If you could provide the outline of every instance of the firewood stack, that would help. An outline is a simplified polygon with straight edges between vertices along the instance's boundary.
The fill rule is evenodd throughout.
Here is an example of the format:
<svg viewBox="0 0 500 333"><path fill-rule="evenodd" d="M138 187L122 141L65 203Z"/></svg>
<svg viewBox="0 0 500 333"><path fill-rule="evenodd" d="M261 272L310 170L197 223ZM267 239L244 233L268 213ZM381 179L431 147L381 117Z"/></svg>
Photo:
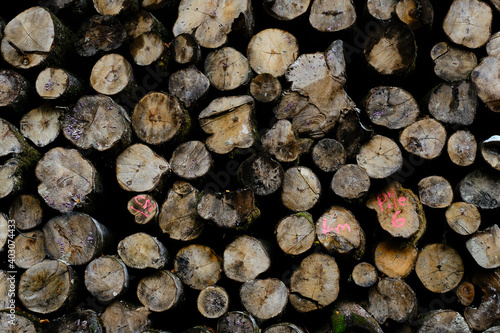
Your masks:
<svg viewBox="0 0 500 333"><path fill-rule="evenodd" d="M29 0L4 3L0 12L0 332L239 332L243 333L316 332L500 332L500 30L500 1L470 0Z"/></svg>

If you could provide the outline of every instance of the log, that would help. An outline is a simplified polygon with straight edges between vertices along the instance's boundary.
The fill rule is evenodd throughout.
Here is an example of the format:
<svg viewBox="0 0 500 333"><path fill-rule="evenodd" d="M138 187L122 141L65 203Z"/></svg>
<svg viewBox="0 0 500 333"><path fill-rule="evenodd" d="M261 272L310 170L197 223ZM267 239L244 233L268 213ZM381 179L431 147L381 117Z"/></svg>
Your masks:
<svg viewBox="0 0 500 333"><path fill-rule="evenodd" d="M45 242L43 232L39 230L33 230L25 233L21 233L15 237L14 241L15 245L15 257L14 261L16 266L20 268L27 269L41 262L45 259L46 255L45 248Z"/></svg>
<svg viewBox="0 0 500 333"><path fill-rule="evenodd" d="M99 302L108 302L124 295L128 288L129 284L129 274L126 266L123 261L115 256L102 256L92 260L86 267L84 277L85 286L92 296L96 297Z"/></svg>
<svg viewBox="0 0 500 333"><path fill-rule="evenodd" d="M334 308L331 318L332 328L337 332L343 333L344 332L348 332L354 328L361 329L365 331L367 330L374 333L383 333L382 329L373 316L362 307L355 303L348 303L344 302Z"/></svg>
<svg viewBox="0 0 500 333"><path fill-rule="evenodd" d="M476 91L472 83L466 81L462 81L454 84L442 83L432 90L430 96L428 105L429 111L438 121L449 124L470 125L473 123L475 116L477 104Z"/></svg>
<svg viewBox="0 0 500 333"><path fill-rule="evenodd" d="M284 175L284 171L280 163L267 154L265 153L260 153L250 156L249 158L242 162L237 171L238 178L246 188L250 188L256 195L263 196L269 195L277 191L282 185Z"/></svg>
<svg viewBox="0 0 500 333"><path fill-rule="evenodd" d="M500 267L500 230L499 225L495 224L481 231L477 232L466 242L466 248L479 266L489 269Z"/></svg>
<svg viewBox="0 0 500 333"><path fill-rule="evenodd" d="M458 312L451 310L436 310L427 313L420 321L419 326L417 333L432 332L432 333L443 332L450 333L454 332L461 333L470 333L471 330L467 323L464 319Z"/></svg>
<svg viewBox="0 0 500 333"><path fill-rule="evenodd" d="M451 186L449 182L444 178L440 176L430 176L424 178L420 180L418 184L419 192L419 196L421 203L427 206L434 208L445 208L450 206L453 201L453 191Z"/></svg>
<svg viewBox="0 0 500 333"><path fill-rule="evenodd" d="M19 193L25 186L26 184L24 180L27 174L21 163L18 159L13 158L8 160L2 165L0 165L0 198L12 197Z"/></svg>
<svg viewBox="0 0 500 333"><path fill-rule="evenodd" d="M288 68L298 57L298 43L296 38L289 32L279 29L265 29L254 35L248 44L247 51L247 55L250 66L257 74L267 73L277 77L283 76Z"/></svg>
<svg viewBox="0 0 500 333"><path fill-rule="evenodd" d="M101 321L98 314L92 310L81 310L66 314L61 317L57 318L46 325L45 328L52 331L57 332L63 333L76 332L93 332L100 333L104 332Z"/></svg>
<svg viewBox="0 0 500 333"><path fill-rule="evenodd" d="M303 259L298 269L293 272L290 281L290 291L289 300L292 306L299 312L308 312L324 308L336 300L339 293L339 270L336 262L334 258L325 254L319 253L314 253Z"/></svg>
<svg viewBox="0 0 500 333"><path fill-rule="evenodd" d="M254 133L255 127L253 123L254 103L253 98L247 95L238 96L222 97L214 100L199 114L198 119L202 130L211 136L206 141L206 145L209 150L219 154L226 154L237 148L245 149L251 147L255 141Z"/></svg>
<svg viewBox="0 0 500 333"><path fill-rule="evenodd" d="M8 221L9 219L7 215L1 212L0 213L0 250L1 252L4 248L5 244L7 244L7 239L9 235L9 231L8 225L9 225ZM11 232L10 232L11 235L13 233Z"/></svg>
<svg viewBox="0 0 500 333"><path fill-rule="evenodd" d="M495 112L500 112L500 104L498 100L500 99L500 92L495 83L497 79L493 74L500 68L500 59L490 56L484 58L476 68L471 72L471 79L477 90L478 97L487 105L489 109Z"/></svg>
<svg viewBox="0 0 500 333"><path fill-rule="evenodd" d="M130 52L134 60L134 63L140 66L146 66L150 65L154 63L158 63L161 67L165 68L168 64L169 58L169 52L161 36L154 33L144 33L139 36L133 40L129 47Z"/></svg>
<svg viewBox="0 0 500 333"><path fill-rule="evenodd" d="M467 175L459 182L458 187L462 200L483 209L494 209L500 207L500 189L497 185L500 180L500 176L498 174L488 171L477 169Z"/></svg>
<svg viewBox="0 0 500 333"><path fill-rule="evenodd" d="M2 309L9 309L11 302L10 300L12 299L9 295L9 291L11 284L15 291L16 287L16 280L13 281L12 278L11 274L4 270L0 270L0 280L2 283L0 286L0 305ZM1 310L0 315L2 315L3 314L5 310ZM5 322L1 321L0 324L1 325Z"/></svg>
<svg viewBox="0 0 500 333"><path fill-rule="evenodd" d="M0 49L3 59L15 68L23 69L27 69L46 64L61 64L63 60L72 48L75 37L71 30L67 27L55 16L46 8L36 6L25 10L12 19L5 27Z"/></svg>
<svg viewBox="0 0 500 333"><path fill-rule="evenodd" d="M199 312L206 318L218 318L225 314L228 310L229 302L229 296L225 289L219 286L209 286L200 291L197 300L197 307Z"/></svg>
<svg viewBox="0 0 500 333"><path fill-rule="evenodd" d="M33 148L29 144L20 133L18 129L13 125L9 122L1 118L0 119L0 133L2 133L2 144L0 147L0 157L4 156L8 156L12 154L17 157L18 157L20 161L27 163L31 163L30 159L39 160L38 152Z"/></svg>
<svg viewBox="0 0 500 333"><path fill-rule="evenodd" d="M136 332L144 331L150 327L151 323L148 316L151 312L145 307L122 300L117 300L107 306L101 316L101 320L105 329L105 332L113 333Z"/></svg>
<svg viewBox="0 0 500 333"><path fill-rule="evenodd" d="M108 245L112 236L105 226L98 222L90 216L85 213L74 212L54 217L47 222L43 227L43 231L45 242L45 248L48 255L53 259L61 260L70 265L81 265L89 263L91 260L101 255Z"/></svg>
<svg viewBox="0 0 500 333"><path fill-rule="evenodd" d="M146 95L135 105L132 116L132 126L139 139L149 144L156 145L181 138L187 134L191 125L191 120L186 110L182 107L177 98L169 94L158 92L151 92Z"/></svg>
<svg viewBox="0 0 500 333"><path fill-rule="evenodd" d="M234 332L241 333L256 333L260 332L260 331L254 318L249 314L244 312L238 311L232 311L227 313L220 318L217 323L217 333L230 333Z"/></svg>
<svg viewBox="0 0 500 333"><path fill-rule="evenodd" d="M144 0L141 2L141 6L146 9L149 10L157 10L172 2L173 1L165 0Z"/></svg>
<svg viewBox="0 0 500 333"><path fill-rule="evenodd" d="M431 57L435 65L434 70L435 74L442 79L451 82L461 81L466 80L469 75L477 65L477 59L474 52L460 48L446 42L441 42L436 44L435 44L431 50Z"/></svg>
<svg viewBox="0 0 500 333"><path fill-rule="evenodd" d="M357 164L362 168L364 168L369 177L379 179L387 177L397 172L402 167L403 161L401 152L397 144L390 138L380 135L375 135L366 143L361 147L356 157Z"/></svg>
<svg viewBox="0 0 500 333"><path fill-rule="evenodd" d="M412 30L405 24L397 20L391 20L389 23L367 38L364 47L364 53L367 63L377 72L384 75L403 74L407 73L412 70L416 59L416 44Z"/></svg>
<svg viewBox="0 0 500 333"><path fill-rule="evenodd" d="M174 261L174 272L181 280L185 284L191 288L197 290L202 290L207 287L216 284L219 280L221 276L222 266L222 261L210 247L204 245L192 244L180 249L176 255Z"/></svg>
<svg viewBox="0 0 500 333"><path fill-rule="evenodd" d="M261 139L264 151L275 156L276 159L281 162L292 162L298 159L300 155L308 152L313 142L311 139L305 138L300 139L296 136L291 123L287 120L278 120L272 127L272 128L264 133Z"/></svg>
<svg viewBox="0 0 500 333"><path fill-rule="evenodd" d="M61 123L59 119L62 113L57 108L53 107L48 104L45 104L24 114L20 121L20 131L23 136L39 147L44 147L56 140L60 133L61 129Z"/></svg>
<svg viewBox="0 0 500 333"><path fill-rule="evenodd" d="M201 52L200 47L198 43L194 37L191 34L185 33L176 36L173 41L171 46L172 56L175 61L180 64L196 64L200 62L201 58Z"/></svg>
<svg viewBox="0 0 500 333"><path fill-rule="evenodd" d="M365 103L365 109L370 119L374 124L384 126L391 129L398 129L403 128L415 122L419 114L419 107L416 101L410 93L400 87L382 86L370 90Z"/></svg>
<svg viewBox="0 0 500 333"><path fill-rule="evenodd" d="M199 197L200 192L189 183L182 181L176 181L168 192L167 197L161 208L159 219L159 225L163 232L169 235L171 239L186 241L192 240L198 238L204 229L205 224L197 213L196 208L197 200Z"/></svg>
<svg viewBox="0 0 500 333"><path fill-rule="evenodd" d="M343 30L352 26L356 20L356 12L352 0L346 0L339 1L331 0L315 0L311 6L309 21L312 27L321 32L330 32Z"/></svg>
<svg viewBox="0 0 500 333"><path fill-rule="evenodd" d="M127 93L133 89L135 85L135 81L132 67L128 61L121 55L116 53L110 53L112 54L107 54L102 57L96 62L91 71L90 80L90 84L94 90L101 94L112 96L122 92Z"/></svg>
<svg viewBox="0 0 500 333"><path fill-rule="evenodd" d="M365 234L352 212L340 206L332 206L322 215L320 217L316 223L316 234L319 241L330 253L333 251L341 254L352 253L355 258L360 258L364 254L366 238L365 239Z"/></svg>
<svg viewBox="0 0 500 333"><path fill-rule="evenodd" d="M44 314L51 313L57 311L62 311L69 308L75 299L78 286L78 276L70 265L58 260L45 260L26 270L20 277L18 288L18 298L26 309L33 312Z"/></svg>
<svg viewBox="0 0 500 333"><path fill-rule="evenodd" d="M475 295L475 291L474 286L472 283L465 281L458 286L455 292L457 296L459 303L465 306L470 306L472 303L474 299Z"/></svg>
<svg viewBox="0 0 500 333"><path fill-rule="evenodd" d="M252 74L251 68L248 60L245 56L235 49L231 47L223 47L209 53L205 58L204 67L204 73L210 81L211 85L217 89L224 91L233 90L248 83Z"/></svg>
<svg viewBox="0 0 500 333"><path fill-rule="evenodd" d="M120 21L116 16L106 15L93 15L85 20L78 29L77 35L77 39L75 43L76 51L80 57L89 57L106 52L115 50L122 46L126 39L127 35Z"/></svg>
<svg viewBox="0 0 500 333"><path fill-rule="evenodd" d="M402 132L399 139L401 144L405 149L405 150L422 158L427 159L433 159L439 156L446 142L446 131L443 125L439 122L430 118L425 118L414 123L406 127Z"/></svg>
<svg viewBox="0 0 500 333"><path fill-rule="evenodd" d="M317 142L314 146L311 153L311 156L315 165L322 170L326 172L332 172L336 171L344 165L346 161L346 153L344 148L342 144L334 139L328 138L324 138Z"/></svg>
<svg viewBox="0 0 500 333"><path fill-rule="evenodd" d="M418 198L411 190L403 188L400 183L395 182L388 185L381 190L374 192L380 194L370 196L366 202L366 206L376 211L378 220L382 228L394 237L409 238L410 243L415 244L423 234L426 228L426 219L422 205Z"/></svg>
<svg viewBox="0 0 500 333"><path fill-rule="evenodd" d="M485 161L492 167L497 170L500 170L500 135L495 135L485 140L481 144L481 153Z"/></svg>
<svg viewBox="0 0 500 333"><path fill-rule="evenodd" d="M43 210L41 206L40 200L34 195L23 194L16 197L12 203L9 208L9 218L16 221L16 227L20 230L27 230L32 229L38 226L42 221L43 214Z"/></svg>
<svg viewBox="0 0 500 333"><path fill-rule="evenodd" d="M148 33L153 33L158 35L166 39L170 34L162 23L153 15L149 11L142 9L132 12L126 16L125 22L123 22L123 26L130 40L132 41L143 34Z"/></svg>
<svg viewBox="0 0 500 333"><path fill-rule="evenodd" d="M445 33L454 43L462 45L466 47L474 49L482 46L487 42L490 37L491 32L492 14L491 8L484 2L477 0L454 0L450 7L448 12L443 22L443 29Z"/></svg>
<svg viewBox="0 0 500 333"><path fill-rule="evenodd" d="M38 163L36 167L36 176L40 182L38 186L38 194L42 197L49 207L57 210L61 213L66 213L71 211L76 207L82 207L89 206L94 195L102 191L100 180L97 171L91 163L82 157L78 151L74 149L68 149L57 147L48 151Z"/></svg>
<svg viewBox="0 0 500 333"><path fill-rule="evenodd" d="M458 252L450 246L442 244L427 244L419 253L415 266L416 273L419 279L426 288L431 291L437 293L444 293L453 289L459 284L464 274L464 266L461 258Z"/></svg>
<svg viewBox="0 0 500 333"><path fill-rule="evenodd" d="M299 255L309 250L315 242L315 226L311 214L304 212L300 213L293 214L285 217L278 222L275 232L277 242L282 251L290 255Z"/></svg>
<svg viewBox="0 0 500 333"><path fill-rule="evenodd" d="M418 253L417 249L413 246L404 247L398 240L390 239L381 242L376 246L374 257L374 263L379 271L391 278L405 278L412 272L416 262Z"/></svg>
<svg viewBox="0 0 500 333"><path fill-rule="evenodd" d="M389 20L395 12L396 6L398 2L397 0L367 0L367 8L369 13L375 18L381 20Z"/></svg>
<svg viewBox="0 0 500 333"><path fill-rule="evenodd" d="M88 149L93 148L99 151L103 151L113 148L116 150L128 146L131 141L130 119L124 108L112 100L109 96L99 95L90 95L81 97L76 104L72 111L65 114L61 124L64 136L77 147L83 149Z"/></svg>
<svg viewBox="0 0 500 333"><path fill-rule="evenodd" d="M492 34L489 40L486 45L486 50L488 55L497 58L499 57L499 47L500 47L498 38L500 35L497 31L496 33ZM500 5L500 2L497 4Z"/></svg>
<svg viewBox="0 0 500 333"><path fill-rule="evenodd" d="M321 184L319 179L311 169L303 166L296 167L292 167L286 170L283 181L281 197L282 202L285 207L295 212L306 211L313 207L318 201L321 194Z"/></svg>
<svg viewBox="0 0 500 333"><path fill-rule="evenodd" d="M432 25L434 16L433 6L429 0L404 0L397 3L395 10L397 15L400 20L408 25L410 29L415 30L427 25Z"/></svg>
<svg viewBox="0 0 500 333"><path fill-rule="evenodd" d="M223 193L215 193L210 190L203 191L197 201L197 211L200 217L204 219L213 221L217 226L222 228L243 229L249 226L254 220L260 216L260 210L255 204L254 192L249 189L243 189L235 191L227 191Z"/></svg>
<svg viewBox="0 0 500 333"><path fill-rule="evenodd" d="M378 280L378 274L376 268L368 262L361 262L355 266L352 272L352 278L355 284L361 287L365 287L365 288L373 286Z"/></svg>
<svg viewBox="0 0 500 333"><path fill-rule="evenodd" d="M119 242L117 250L118 254L123 262L130 268L142 269L149 268L161 269L167 264L169 255L167 250L163 244L154 237L153 237L148 234L140 232L130 235Z"/></svg>
<svg viewBox="0 0 500 333"><path fill-rule="evenodd" d="M207 94L209 90L210 82L208 78L194 66L192 65L187 68L182 69L172 74L169 79L169 92L176 97L188 108L195 105L197 101L203 99Z"/></svg>
<svg viewBox="0 0 500 333"><path fill-rule="evenodd" d="M464 312L464 316L469 326L475 330L485 330L492 326L496 322L500 319L500 303L498 299L498 294L500 287L500 269L498 269L487 271L480 271L475 273L472 280L472 283L480 288L484 294L481 300L481 303L479 307L467 307Z"/></svg>
<svg viewBox="0 0 500 333"><path fill-rule="evenodd" d="M263 73L258 75L251 80L249 88L252 96L258 101L262 103L269 103L277 100L282 92L282 88L281 84L277 78L272 75L268 73Z"/></svg>
<svg viewBox="0 0 500 333"><path fill-rule="evenodd" d="M448 225L457 233L461 235L471 235L475 233L478 229L480 225L481 221L481 215L479 211L475 205L469 203L463 202L455 202L448 207L445 214Z"/></svg>
<svg viewBox="0 0 500 333"><path fill-rule="evenodd" d="M240 290L240 297L243 307L254 317L259 320L265 320L279 316L284 310L287 304L288 298L288 291L284 283L278 279L274 278L270 278L266 279L259 279L246 281L242 286Z"/></svg>
<svg viewBox="0 0 500 333"><path fill-rule="evenodd" d="M38 95L44 99L49 100L57 99L62 102L67 101L74 100L83 94L86 90L81 80L64 69L51 67L48 67L39 73L35 85Z"/></svg>
<svg viewBox="0 0 500 333"><path fill-rule="evenodd" d="M370 187L370 179L366 171L361 167L356 164L348 164L340 167L333 177L330 186L334 193L343 198L349 200L356 200L362 198L367 194Z"/></svg>
<svg viewBox="0 0 500 333"><path fill-rule="evenodd" d="M38 328L33 321L26 317L22 316L18 314L8 314L5 310L0 313L0 329L4 332L15 333L19 332L32 333L36 333Z"/></svg>
<svg viewBox="0 0 500 333"><path fill-rule="evenodd" d="M173 35L177 36L184 33L192 33L195 38L202 47L209 48L217 48L225 44L228 39L228 35L232 30L233 25L236 27L241 26L242 34L249 35L253 32L254 20L251 8L251 2L248 0L239 0L234 3L229 3L220 0L209 2L197 0L181 0L178 9L179 14L173 28Z"/></svg>
<svg viewBox="0 0 500 333"><path fill-rule="evenodd" d="M259 240L250 236L243 235L237 238L226 246L223 256L223 269L226 276L231 279L239 282L243 282L255 279L261 274L269 269L271 264L271 260L269 252Z"/></svg>
<svg viewBox="0 0 500 333"><path fill-rule="evenodd" d="M139 194L130 199L127 204L127 209L134 217L134 222L141 225L150 224L157 221L159 213L158 205L154 198L150 195L146 194Z"/></svg>
<svg viewBox="0 0 500 333"><path fill-rule="evenodd" d="M289 90L284 90L280 97L281 97L278 106L273 109L273 111L277 119L283 119L292 118L301 112L309 103L308 98L302 95L297 92Z"/></svg>
<svg viewBox="0 0 500 333"><path fill-rule="evenodd" d="M140 302L150 310L156 312L161 312L169 310L179 305L183 299L184 295L183 286L181 280L176 275L169 271L164 270L160 270L141 279L138 284L137 291L137 296Z"/></svg>
<svg viewBox="0 0 500 333"><path fill-rule="evenodd" d="M383 278L374 286L370 288L369 295L369 303L367 307L367 310L379 324L384 324L388 318L400 323L407 321L416 315L417 307L417 298L415 293L409 285L404 280L391 278Z"/></svg>
<svg viewBox="0 0 500 333"><path fill-rule="evenodd" d="M129 191L140 192L147 192L156 188L160 183L164 177L168 176L171 169L169 163L162 157L158 155L146 145L137 143L128 147L116 159L116 176L118 183L122 189Z"/></svg>
<svg viewBox="0 0 500 333"><path fill-rule="evenodd" d="M310 4L311 0L295 0L291 1L277 0L263 0L262 4L267 13L273 17L279 20L287 21L292 20L300 16L306 12Z"/></svg>
<svg viewBox="0 0 500 333"><path fill-rule="evenodd" d="M32 97L32 88L30 83L21 75L14 70L6 69L0 69L0 90L2 93L0 97L0 107L12 110L15 112L21 112L29 103L30 97ZM4 114L5 111L1 113Z"/></svg>
<svg viewBox="0 0 500 333"><path fill-rule="evenodd" d="M336 130L335 135L336 140L342 144L346 152L347 159L348 158L356 157L362 145L373 136L374 132L371 128L366 126L360 119L360 109L354 108L342 113L339 121L339 125Z"/></svg>
<svg viewBox="0 0 500 333"><path fill-rule="evenodd" d="M263 330L263 333L304 333L305 331L301 328L293 324L284 322L286 323L283 323L276 324L269 326Z"/></svg>
<svg viewBox="0 0 500 333"><path fill-rule="evenodd" d="M112 0L93 0L95 9L99 14L104 15L110 15L112 16L122 14L128 11L133 11L137 10L138 6L138 0L120 0L116 1Z"/></svg>
<svg viewBox="0 0 500 333"><path fill-rule="evenodd" d="M447 149L450 160L457 165L462 166L468 166L474 163L476 155L477 149L477 144L475 139L472 133L466 130L459 130L450 136L448 140Z"/></svg>

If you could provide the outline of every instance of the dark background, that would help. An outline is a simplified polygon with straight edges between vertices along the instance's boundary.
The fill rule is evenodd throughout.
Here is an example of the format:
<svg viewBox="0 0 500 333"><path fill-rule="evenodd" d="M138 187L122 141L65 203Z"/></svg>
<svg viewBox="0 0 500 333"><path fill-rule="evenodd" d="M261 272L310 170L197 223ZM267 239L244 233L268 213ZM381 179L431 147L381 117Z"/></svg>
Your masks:
<svg viewBox="0 0 500 333"><path fill-rule="evenodd" d="M374 128L375 132L397 140L400 132L371 124L364 113L362 101L371 88L379 86L399 86L411 93L420 104L422 116L428 115L425 96L442 81L434 74L430 51L434 44L444 41L450 42L443 32L442 23L450 5L450 0L431 1L434 8L434 24L414 31L418 52L415 69L405 76L383 76L369 69L364 59L360 43L366 38L366 27L375 20L368 14L364 1L354 1L358 17L354 28L339 32L321 33L312 28L309 23L309 12L289 22L276 20L265 12L260 1L252 1L256 23L255 32L268 28L282 28L298 38L300 54L324 51L334 40L342 39L352 52L347 61L347 83L345 89L363 112L363 120ZM189 242L174 241L163 234L157 225L149 228L136 225L126 208L127 201L135 195L119 188L114 170L116 153L89 151L80 152L93 163L101 175L105 190L89 214L109 229L114 237L114 244L110 244L111 250L104 254L115 254L118 242L130 234L143 231L156 236L169 250L170 262L164 269L173 270L173 257L179 249L189 244L202 244L210 246L222 257L224 249L239 233L220 229L208 224L200 238ZM274 229L278 221L291 213L280 202L280 194L276 193L267 197L258 198L257 205L261 211L261 217L245 233L266 241L271 250L272 267L258 278L276 277L287 283L293 269L297 267L302 259L315 251L326 252L318 246L295 258L284 255L277 245L274 236ZM352 211L367 235L366 252L362 260L373 263L373 251L378 242L389 236L378 225L375 213L361 204L350 204L335 196L329 186L334 173L326 173L317 168L308 155L301 157L299 164L309 167L320 177L323 193L319 203L309 211L315 220L332 205L342 205ZM428 161L413 160L402 148L404 159L420 161L414 171L406 170L403 185L418 194L417 183L421 178L432 175L442 175L455 185L472 170L479 167L490 168L479 154L471 167L458 167L451 162L445 150L438 158ZM427 231L419 243L419 248L429 243L446 242L461 254L465 267L465 280L479 268L465 248L466 237L455 234L447 225L444 215L445 210L425 207ZM198 325L206 325L215 329L217 320L203 318L195 307L198 292L185 286L186 302L180 309L150 315L154 328L176 332ZM417 294L422 310L443 307L463 312L463 307L455 299L453 292L442 295L435 294L424 288L413 271L405 280ZM288 303L284 316L261 323L261 328L283 321L291 322L312 332L328 322L332 306L307 314L300 314ZM332 254L339 264L341 279L339 299L368 301L368 290L356 286L350 279L351 270L358 262L351 257ZM468 127L478 142L499 133L500 115L488 110L483 102L479 102L474 124ZM85 58L72 55L64 67L88 83L91 69L100 56ZM231 177L228 186L216 185L222 190L235 190L241 187L235 175L230 175L225 171L229 160L229 156L214 156L215 163L213 172L220 177ZM45 1L14 1L2 6L0 16L7 22L22 11ZM222 276L217 285L223 286L230 294L230 310L243 310L238 295L241 284ZM274 121L272 105L256 103L256 116L259 130L270 129ZM189 111L193 120L210 101L217 97L248 93L248 85L231 92L220 92L212 87L208 98ZM154 14L170 31L177 17L176 6L154 10ZM86 16L72 15L65 9L55 14L76 33ZM114 52L124 55L133 66L138 85L149 75L145 68L135 65L126 44ZM129 269L134 278L125 299L138 302L135 292L138 280L152 271ZM78 305L100 311L106 307L91 298L83 287ZM249 38L230 33L228 44L245 54ZM152 194L160 205L164 202L168 190L178 178L171 174L163 187ZM499 221L499 211L481 211L482 219L481 230ZM169 91L167 75L182 67L172 63L167 73L162 73L155 90ZM43 153L57 146L75 148L61 133L58 140L38 150ZM163 145L151 148L169 160L175 145ZM194 127L189 139L205 140L207 136L198 126L197 121L193 121ZM33 84L42 67L19 72ZM60 213L44 205L44 223ZM7 213L13 198L0 199L0 211ZM25 192L36 194L37 181L34 176ZM498 31L499 13L492 7L494 13L492 32ZM20 115L7 115L6 118L19 128ZM486 55L485 47L474 50L479 62ZM383 329L387 332L393 331L398 325L389 320ZM217 184L217 179L208 179L203 183L194 183L200 190L209 182ZM239 164L251 155L242 154L233 158ZM446 125L448 136L461 128ZM479 306L481 292L477 288L474 306ZM53 319L63 314L57 313L40 317ZM85 267L74 267L82 278ZM371 182L373 187L385 184L384 180ZM12 68L1 59L0 68ZM285 89L290 85L281 77L282 84ZM41 99L32 102L36 106L44 103ZM455 192L455 201L461 201L459 194ZM210 50L203 49L203 59ZM203 72L203 62L197 66ZM2 256L3 266L6 262L6 256ZM140 96L130 98L137 102ZM333 131L325 137L334 137ZM133 144L140 141L134 136ZM285 169L294 164L282 165ZM353 158L346 163L356 163ZM18 278L23 270L18 269Z"/></svg>

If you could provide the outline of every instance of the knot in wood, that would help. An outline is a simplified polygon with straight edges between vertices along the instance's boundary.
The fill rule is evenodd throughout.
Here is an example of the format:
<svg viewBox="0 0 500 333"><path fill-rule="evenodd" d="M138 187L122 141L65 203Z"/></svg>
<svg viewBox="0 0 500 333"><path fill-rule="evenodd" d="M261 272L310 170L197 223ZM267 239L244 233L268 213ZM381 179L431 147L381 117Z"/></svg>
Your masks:
<svg viewBox="0 0 500 333"><path fill-rule="evenodd" d="M109 82L117 81L119 77L119 74L117 70L111 70L106 76L106 80Z"/></svg>

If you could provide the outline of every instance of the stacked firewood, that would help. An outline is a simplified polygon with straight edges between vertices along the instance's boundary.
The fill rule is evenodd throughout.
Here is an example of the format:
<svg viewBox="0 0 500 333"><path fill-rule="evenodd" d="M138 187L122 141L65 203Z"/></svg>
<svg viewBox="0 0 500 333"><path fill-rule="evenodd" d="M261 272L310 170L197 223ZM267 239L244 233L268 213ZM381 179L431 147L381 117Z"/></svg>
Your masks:
<svg viewBox="0 0 500 333"><path fill-rule="evenodd" d="M0 332L8 332L282 332L500 332L500 60L500 1L454 0L27 0L2 5L0 24Z"/></svg>

